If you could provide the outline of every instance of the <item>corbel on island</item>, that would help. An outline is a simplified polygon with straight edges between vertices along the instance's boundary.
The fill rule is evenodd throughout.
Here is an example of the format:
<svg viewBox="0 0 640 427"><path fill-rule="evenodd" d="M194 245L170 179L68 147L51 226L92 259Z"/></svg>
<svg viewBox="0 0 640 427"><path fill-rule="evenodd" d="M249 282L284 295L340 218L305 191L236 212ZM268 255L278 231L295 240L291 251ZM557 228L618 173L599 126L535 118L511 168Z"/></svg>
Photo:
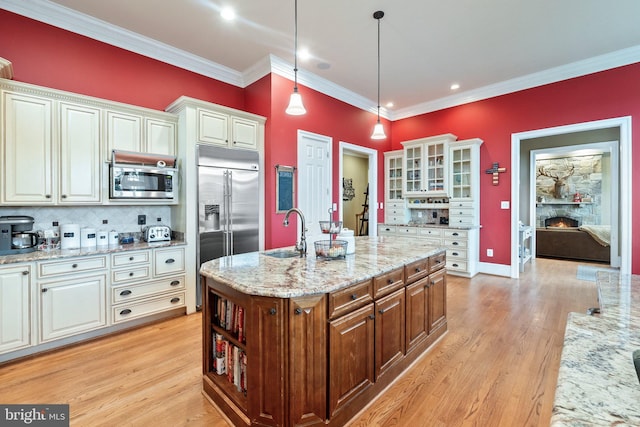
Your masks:
<svg viewBox="0 0 640 427"><path fill-rule="evenodd" d="M445 257L444 249L421 243L414 238L395 237L357 237L355 254L334 260L309 257L277 258L277 251L256 252L226 257L204 263L200 270L203 280L203 393L236 425L287 426L343 425L371 402L447 331Z"/></svg>

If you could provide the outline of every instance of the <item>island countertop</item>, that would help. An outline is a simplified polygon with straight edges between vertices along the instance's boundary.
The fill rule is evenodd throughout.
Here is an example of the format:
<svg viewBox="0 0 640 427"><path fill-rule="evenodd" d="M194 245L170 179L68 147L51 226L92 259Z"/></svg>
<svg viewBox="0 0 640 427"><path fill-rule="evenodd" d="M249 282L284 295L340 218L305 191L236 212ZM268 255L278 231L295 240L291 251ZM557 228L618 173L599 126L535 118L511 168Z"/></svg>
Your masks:
<svg viewBox="0 0 640 427"><path fill-rule="evenodd" d="M598 317L571 312L568 317L551 422L551 426L640 426L640 384L633 367L632 352L640 348L640 276L627 276L614 273L598 272L597 277L599 307L601 312Z"/></svg>
<svg viewBox="0 0 640 427"><path fill-rule="evenodd" d="M203 263L199 272L204 276L211 278L245 294L281 298L289 298L335 291L410 263L444 251L443 248L424 243L414 238L391 236L355 237L355 253L347 255L343 258L331 259L316 258L313 246L311 243L306 258L277 258L268 254L282 249L248 253L224 257ZM290 246L287 250L294 250Z"/></svg>

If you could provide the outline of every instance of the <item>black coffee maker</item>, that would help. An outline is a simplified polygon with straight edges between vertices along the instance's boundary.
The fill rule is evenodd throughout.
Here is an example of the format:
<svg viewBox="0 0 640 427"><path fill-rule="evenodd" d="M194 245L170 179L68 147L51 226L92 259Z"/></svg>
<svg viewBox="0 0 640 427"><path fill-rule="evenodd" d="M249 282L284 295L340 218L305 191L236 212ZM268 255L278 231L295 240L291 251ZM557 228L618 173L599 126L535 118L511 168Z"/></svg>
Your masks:
<svg viewBox="0 0 640 427"><path fill-rule="evenodd" d="M7 255L28 253L35 251L39 240L38 236L35 232L31 232L34 221L33 217L27 216L0 216L0 255Z"/></svg>

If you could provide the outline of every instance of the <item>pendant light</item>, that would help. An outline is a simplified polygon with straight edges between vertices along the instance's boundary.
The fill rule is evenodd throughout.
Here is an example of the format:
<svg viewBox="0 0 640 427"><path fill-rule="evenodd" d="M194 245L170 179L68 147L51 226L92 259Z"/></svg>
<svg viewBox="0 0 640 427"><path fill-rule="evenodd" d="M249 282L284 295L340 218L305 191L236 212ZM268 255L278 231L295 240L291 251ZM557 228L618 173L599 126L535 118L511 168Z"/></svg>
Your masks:
<svg viewBox="0 0 640 427"><path fill-rule="evenodd" d="M306 114L306 110L303 105L301 96L298 92L297 81L297 70L298 72L297 63L298 44L297 25L297 0L295 0L295 13L294 36L294 89L292 95L291 93L289 104L286 110L286 114L293 115L302 115Z"/></svg>
<svg viewBox="0 0 640 427"><path fill-rule="evenodd" d="M374 127L371 139L377 140L386 139L383 126L380 121L380 20L384 15L384 11L375 11L373 16L378 22L378 41L377 45L378 49L377 70L377 122Z"/></svg>

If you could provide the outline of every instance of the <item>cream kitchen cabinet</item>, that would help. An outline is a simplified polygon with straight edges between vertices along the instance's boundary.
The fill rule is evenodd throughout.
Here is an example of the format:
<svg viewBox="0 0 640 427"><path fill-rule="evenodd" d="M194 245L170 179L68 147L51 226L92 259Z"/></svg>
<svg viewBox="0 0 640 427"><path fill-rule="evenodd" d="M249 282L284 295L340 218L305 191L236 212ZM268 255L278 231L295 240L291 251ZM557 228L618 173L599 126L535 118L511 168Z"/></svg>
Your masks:
<svg viewBox="0 0 640 427"><path fill-rule="evenodd" d="M260 122L246 117L240 117L222 112L199 108L197 111L197 128L198 142L223 146L231 148L257 149L260 129Z"/></svg>
<svg viewBox="0 0 640 427"><path fill-rule="evenodd" d="M51 204L55 202L54 196L53 169L54 143L53 121L54 101L40 96L30 95L2 90L2 131L0 140L2 161L2 182L0 186L3 204Z"/></svg>
<svg viewBox="0 0 640 427"><path fill-rule="evenodd" d="M466 226L479 226L480 187L479 182L480 177L479 156L479 151L480 145L484 142L480 139L476 138L467 140L457 141L449 143L449 149L450 165L449 172L450 224Z"/></svg>
<svg viewBox="0 0 640 427"><path fill-rule="evenodd" d="M384 152L385 162L385 223L390 224L403 224L408 221L403 194L403 150Z"/></svg>
<svg viewBox="0 0 640 427"><path fill-rule="evenodd" d="M445 134L402 142L404 159L404 196L446 196L448 191L448 163L449 159L448 144L456 140L456 136L452 134Z"/></svg>
<svg viewBox="0 0 640 427"><path fill-rule="evenodd" d="M185 277L184 248L160 248L156 249L117 254L113 254L111 258L111 299L112 303L111 312L113 323L116 324L185 306Z"/></svg>
<svg viewBox="0 0 640 427"><path fill-rule="evenodd" d="M32 322L30 306L31 296L31 274L32 268L31 264L17 264L0 268L0 354L26 347L32 345L31 326Z"/></svg>
<svg viewBox="0 0 640 427"><path fill-rule="evenodd" d="M106 146L105 159L111 160L112 151L116 150L171 155L175 155L176 151L177 131L177 121L172 114L156 113L160 117L150 117L148 113L141 111L126 112L117 110L107 110L106 115Z"/></svg>
<svg viewBox="0 0 640 427"><path fill-rule="evenodd" d="M100 145L100 109L14 92L3 91L4 123L5 128L2 140L3 188L2 201L7 204L33 205L100 203L99 149Z"/></svg>

